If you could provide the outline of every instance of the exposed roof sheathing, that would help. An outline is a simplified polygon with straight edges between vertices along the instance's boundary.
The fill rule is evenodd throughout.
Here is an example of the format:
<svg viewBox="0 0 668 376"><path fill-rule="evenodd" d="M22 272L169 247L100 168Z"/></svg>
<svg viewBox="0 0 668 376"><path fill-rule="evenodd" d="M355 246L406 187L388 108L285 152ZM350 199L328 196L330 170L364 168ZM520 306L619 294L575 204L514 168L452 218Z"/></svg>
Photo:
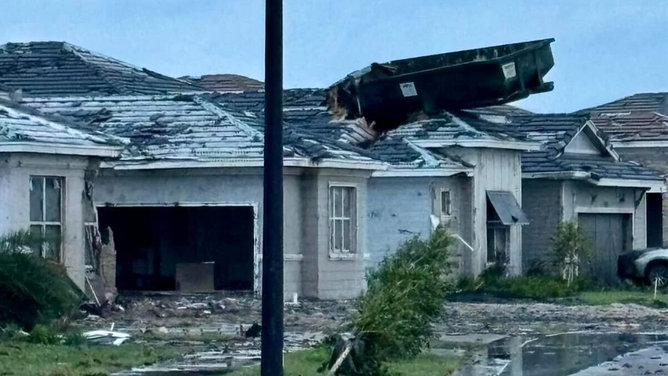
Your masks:
<svg viewBox="0 0 668 376"><path fill-rule="evenodd" d="M0 83L15 90L21 89L24 97L38 97L80 95L111 95L166 94L166 93L202 91L203 89L190 83L163 75L144 68L137 67L65 42L30 42L28 43L8 43L0 46Z"/></svg>
<svg viewBox="0 0 668 376"><path fill-rule="evenodd" d="M264 89L264 83L255 79L241 75L231 74L210 74L212 75L192 76L185 76L180 78L186 81L210 91L226 92L243 91L255 91Z"/></svg>

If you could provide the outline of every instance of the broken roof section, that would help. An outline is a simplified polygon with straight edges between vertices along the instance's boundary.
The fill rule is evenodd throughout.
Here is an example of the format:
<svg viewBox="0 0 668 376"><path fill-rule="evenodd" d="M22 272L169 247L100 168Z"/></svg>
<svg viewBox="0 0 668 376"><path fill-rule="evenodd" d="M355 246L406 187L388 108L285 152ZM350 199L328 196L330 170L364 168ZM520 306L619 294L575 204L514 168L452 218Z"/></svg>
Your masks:
<svg viewBox="0 0 668 376"><path fill-rule="evenodd" d="M258 80L246 76L234 74L209 74L211 75L193 76L185 76L179 78L210 91L225 92L252 91L264 90L264 83Z"/></svg>
<svg viewBox="0 0 668 376"><path fill-rule="evenodd" d="M247 166L261 166L263 155L263 122L261 117L252 112L236 111L213 102L206 95L183 94L162 96L111 96L89 97L27 98L23 102L46 113L78 120L83 130L103 132L113 136L126 138L131 141L119 161L112 164L117 168L133 168L140 169L155 168ZM285 134L284 154L287 166L308 166L325 162L343 164L349 163L356 168L378 168L378 162L353 147L323 140L312 134L290 129Z"/></svg>
<svg viewBox="0 0 668 376"><path fill-rule="evenodd" d="M191 83L163 75L144 68L137 67L65 42L31 42L27 43L8 43L0 46L0 83L14 90L21 90L24 97L39 97L77 95L117 95L158 94L203 91L203 89Z"/></svg>
<svg viewBox="0 0 668 376"><path fill-rule="evenodd" d="M508 119L509 123L529 138L542 144L541 150L524 153L522 157L522 169L524 178L578 179L585 180L597 185L630 186L664 189L664 179L661 173L632 162L621 161L612 148L607 144L595 124L589 120L587 116L570 114L536 114L527 116L515 116ZM580 153L569 151L569 146L577 143L590 149Z"/></svg>
<svg viewBox="0 0 668 376"><path fill-rule="evenodd" d="M598 128L604 131L614 145L621 146L631 146L636 143L640 146L665 146L668 139L668 93L640 93L595 107L578 111L579 114L589 114Z"/></svg>
<svg viewBox="0 0 668 376"><path fill-rule="evenodd" d="M119 156L127 140L106 135L100 132L86 132L76 129L74 124L60 119L53 119L30 108L19 106L12 102L0 100L0 152L22 152L88 156L107 157L114 158Z"/></svg>
<svg viewBox="0 0 668 376"><path fill-rule="evenodd" d="M552 82L544 82L543 78L554 64L550 45L555 39L546 39L534 41L503 45L393 61L381 64L375 63L368 67L350 74L329 88L329 104L335 113L344 113L348 118L365 117L368 123L381 130L394 128L406 122L412 113L419 111L432 115L443 110L452 110L502 104L527 97L531 94L553 90Z"/></svg>

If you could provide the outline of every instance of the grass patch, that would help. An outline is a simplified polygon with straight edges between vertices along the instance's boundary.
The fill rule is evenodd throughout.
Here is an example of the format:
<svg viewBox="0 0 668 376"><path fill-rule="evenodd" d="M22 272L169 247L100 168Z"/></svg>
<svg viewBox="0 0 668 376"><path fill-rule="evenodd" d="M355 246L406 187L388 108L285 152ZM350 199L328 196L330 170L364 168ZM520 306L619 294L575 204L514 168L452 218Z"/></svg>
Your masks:
<svg viewBox="0 0 668 376"><path fill-rule="evenodd" d="M632 290L628 291L618 290L612 290L610 291L590 291L582 292L575 297L575 302L578 303L593 305L608 305L616 303L628 304L631 303L658 308L664 308L668 307L668 296L664 293L659 292L655 301L653 291Z"/></svg>
<svg viewBox="0 0 668 376"><path fill-rule="evenodd" d="M140 344L128 343L118 346L93 345L73 346L62 344L40 344L17 340L0 341L0 375L7 376L103 376L118 371L151 364L180 356L183 352L178 348L165 346L157 347Z"/></svg>
<svg viewBox="0 0 668 376"><path fill-rule="evenodd" d="M453 356L440 356L432 354L423 353L410 360L403 360L395 362L388 362L384 364L391 375L402 376L444 376L449 375L455 371L460 365L460 358ZM285 376L322 376L322 374L317 372L324 362L328 361L331 354L331 351L325 347L319 347L313 349L298 351L287 354L285 360ZM226 376L260 376L260 370L259 366L252 366L234 371Z"/></svg>

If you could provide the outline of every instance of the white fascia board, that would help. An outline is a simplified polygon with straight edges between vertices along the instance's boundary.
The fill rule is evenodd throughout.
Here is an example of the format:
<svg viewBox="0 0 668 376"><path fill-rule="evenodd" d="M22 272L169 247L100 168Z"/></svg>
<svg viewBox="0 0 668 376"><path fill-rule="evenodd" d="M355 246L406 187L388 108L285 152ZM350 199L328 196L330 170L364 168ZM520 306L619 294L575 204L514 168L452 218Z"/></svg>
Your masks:
<svg viewBox="0 0 668 376"><path fill-rule="evenodd" d="M443 168L418 168L414 169L392 169L375 171L372 175L372 177L447 177L463 173L467 176L473 176L473 170L469 169Z"/></svg>
<svg viewBox="0 0 668 376"><path fill-rule="evenodd" d="M54 144L48 144L33 142L0 142L0 152L7 153L34 153L41 154L64 155L70 155L96 157L109 158L118 158L125 147L113 146L70 145Z"/></svg>
<svg viewBox="0 0 668 376"><path fill-rule="evenodd" d="M522 179L556 179L560 180L563 179L584 180L590 178L590 173L578 171L574 172L552 172L530 173L522 173Z"/></svg>
<svg viewBox="0 0 668 376"><path fill-rule="evenodd" d="M613 141L611 143L613 147L617 149L630 148L668 148L668 141Z"/></svg>
<svg viewBox="0 0 668 376"><path fill-rule="evenodd" d="M474 148L485 148L504 149L526 151L537 151L541 150L541 143L533 142L512 141L492 140L428 140L430 139L425 140L411 139L411 142L418 146L426 148L437 148L455 146Z"/></svg>
<svg viewBox="0 0 668 376"><path fill-rule="evenodd" d="M628 179L621 179L604 178L596 180L590 179L589 181L597 186L618 187L641 188L647 188L656 192L666 192L666 186L664 181L652 180Z"/></svg>
<svg viewBox="0 0 668 376"><path fill-rule="evenodd" d="M264 167L263 159L255 159L232 159L217 161L177 160L143 161L136 161L134 164L128 161L112 162L104 162L100 168L109 168L117 170L142 170L165 169L183 169L206 168L224 168L247 167ZM283 167L326 168L335 168L365 170L376 170L386 168L385 164L373 161L347 161L325 160L317 162L313 162L305 158L284 158L283 163Z"/></svg>

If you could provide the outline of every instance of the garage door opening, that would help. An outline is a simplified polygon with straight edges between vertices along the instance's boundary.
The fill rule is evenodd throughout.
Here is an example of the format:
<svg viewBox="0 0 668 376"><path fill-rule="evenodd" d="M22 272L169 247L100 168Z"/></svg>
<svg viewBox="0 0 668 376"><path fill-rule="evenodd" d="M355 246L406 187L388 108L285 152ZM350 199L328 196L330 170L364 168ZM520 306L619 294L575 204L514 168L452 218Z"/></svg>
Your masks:
<svg viewBox="0 0 668 376"><path fill-rule="evenodd" d="M255 227L254 210L252 206L215 206L181 207L98 207L100 229L112 228L117 254L117 287L122 290L183 291L240 290L250 290L254 289L255 251Z"/></svg>
<svg viewBox="0 0 668 376"><path fill-rule="evenodd" d="M647 202L646 200L647 218L647 246L653 248L659 248L663 246L663 201L662 194L658 193L646 193Z"/></svg>

